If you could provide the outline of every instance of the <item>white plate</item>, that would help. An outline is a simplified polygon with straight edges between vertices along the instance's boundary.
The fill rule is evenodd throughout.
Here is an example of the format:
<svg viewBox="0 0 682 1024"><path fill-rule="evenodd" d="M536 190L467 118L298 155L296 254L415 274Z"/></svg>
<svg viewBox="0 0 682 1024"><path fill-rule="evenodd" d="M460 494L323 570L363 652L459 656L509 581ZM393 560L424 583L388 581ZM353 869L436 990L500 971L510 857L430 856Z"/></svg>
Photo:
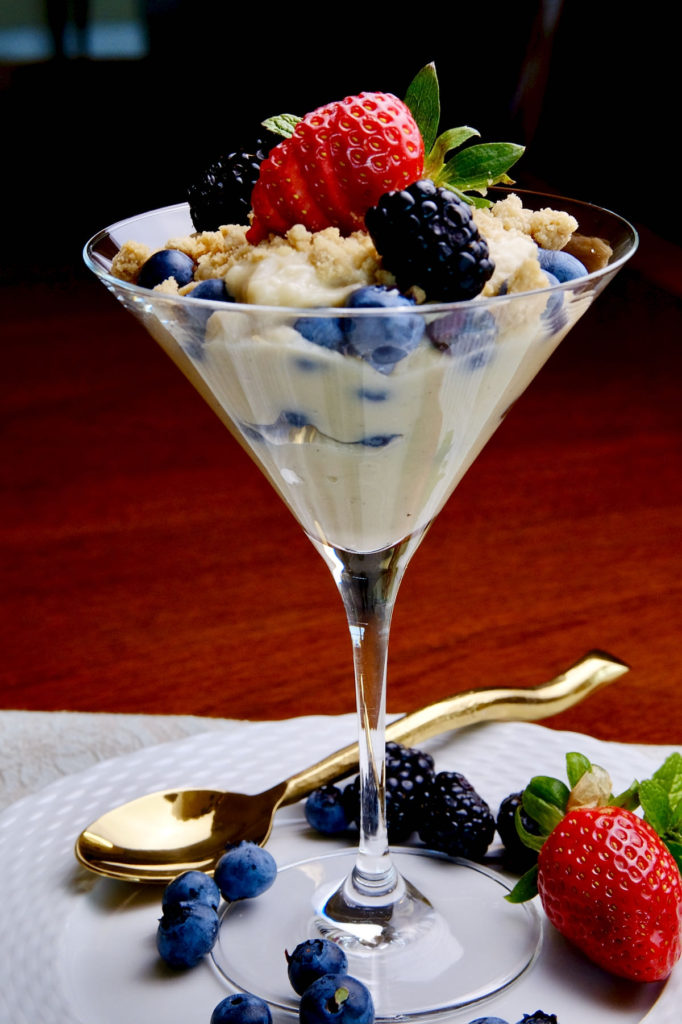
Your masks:
<svg viewBox="0 0 682 1024"><path fill-rule="evenodd" d="M2 928L0 936L0 1021L9 1024L209 1024L212 1009L226 992L209 959L191 972L173 974L158 963L154 942L161 890L98 879L78 867L71 851L80 830L108 808L146 792L178 785L215 786L257 792L354 738L353 717L294 719L279 723L232 723L223 731L198 735L120 757L59 781L11 806L0 817L0 876L2 888ZM682 971L678 967L665 985L635 985L612 978L582 960L551 929L538 962L517 984L491 1002L450 1018L464 1022L488 1012L515 1022L540 1007L557 1015L560 1024L678 1024L682 1001ZM423 744L433 752L438 769L462 771L495 809L506 793L522 787L535 772L563 776L565 751L580 750L609 769L617 792L635 777L647 777L660 763L665 750L626 747L532 725L507 723L475 727ZM269 846L279 861L331 845L306 831L300 804L281 812Z"/></svg>

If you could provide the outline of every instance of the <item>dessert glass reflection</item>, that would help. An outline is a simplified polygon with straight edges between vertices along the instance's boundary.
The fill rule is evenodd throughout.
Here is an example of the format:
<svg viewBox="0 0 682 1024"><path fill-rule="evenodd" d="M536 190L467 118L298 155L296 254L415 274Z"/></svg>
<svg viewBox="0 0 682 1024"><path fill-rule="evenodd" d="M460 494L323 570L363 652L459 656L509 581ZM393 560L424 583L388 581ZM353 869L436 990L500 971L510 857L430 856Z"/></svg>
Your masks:
<svg viewBox="0 0 682 1024"><path fill-rule="evenodd" d="M344 946L351 973L371 987L378 1020L428 1016L476 1002L512 983L535 959L541 942L541 925L534 909L505 902L506 883L483 868L418 849L389 850L385 825L384 752L386 666L391 615L402 574L434 518L510 408L566 334L634 251L637 237L627 223L611 213L583 204L552 198L551 204L576 216L581 234L605 239L613 251L609 265L585 277L538 290L453 303L394 308L293 308L207 301L150 291L111 276L111 262L121 245L132 237L158 250L171 238L193 231L186 205L153 211L114 225L97 234L86 246L85 262L171 357L261 469L329 566L344 604L353 646L360 746L361 816L358 850L321 855L281 867L274 887L258 900L228 906L213 959L230 984L262 995L274 1006L295 1014L298 1003L288 984L283 952L306 938L324 936ZM387 372L369 361L308 340L331 325L348 333L418 331L422 341ZM546 207L550 197L523 194L526 207Z"/></svg>

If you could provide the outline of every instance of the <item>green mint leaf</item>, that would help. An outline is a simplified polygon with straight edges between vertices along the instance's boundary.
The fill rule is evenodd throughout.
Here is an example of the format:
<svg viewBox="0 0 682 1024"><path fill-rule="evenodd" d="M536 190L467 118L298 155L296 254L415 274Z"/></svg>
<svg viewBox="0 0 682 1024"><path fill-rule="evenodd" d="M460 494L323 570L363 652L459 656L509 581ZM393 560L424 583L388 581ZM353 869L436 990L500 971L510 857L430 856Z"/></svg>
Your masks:
<svg viewBox="0 0 682 1024"><path fill-rule="evenodd" d="M514 887L504 898L512 903L520 903L528 901L536 896L538 891L537 884L538 867L535 865L521 877Z"/></svg>
<svg viewBox="0 0 682 1024"><path fill-rule="evenodd" d="M571 789L576 785L585 773L591 771L592 765L590 761L586 756L576 752L570 752L566 754L566 763L567 775Z"/></svg>
<svg viewBox="0 0 682 1024"><path fill-rule="evenodd" d="M658 770L654 773L653 778L663 786L667 792L671 792L676 776L682 776L682 754L678 753L673 753L664 762Z"/></svg>
<svg viewBox="0 0 682 1024"><path fill-rule="evenodd" d="M262 122L263 127L275 134L281 135L286 138L291 137L294 133L296 126L302 119L302 118L292 114L281 114L269 118Z"/></svg>
<svg viewBox="0 0 682 1024"><path fill-rule="evenodd" d="M658 835L663 836L669 828L671 816L668 795L663 785L655 779L642 781L639 788L639 795L645 819L654 829Z"/></svg>
<svg viewBox="0 0 682 1024"><path fill-rule="evenodd" d="M508 181L507 171L520 157L524 151L524 147L510 143L483 143L466 148L459 152L448 161L443 169L442 180L455 185L464 191L482 191L497 183Z"/></svg>
<svg viewBox="0 0 682 1024"><path fill-rule="evenodd" d="M409 109L421 133L424 143L425 153L429 154L437 137L440 118L439 86L435 66L433 62L421 69L409 85L405 98L405 103Z"/></svg>
<svg viewBox="0 0 682 1024"><path fill-rule="evenodd" d="M538 852L544 844L546 836L540 835L536 835L527 831L523 824L520 809L517 807L515 814L515 825L517 833L519 837L525 846Z"/></svg>
<svg viewBox="0 0 682 1024"><path fill-rule="evenodd" d="M665 844L674 858L681 873L682 873L682 842L664 839Z"/></svg>
<svg viewBox="0 0 682 1024"><path fill-rule="evenodd" d="M425 161L424 168L424 177L431 178L437 185L440 172L444 164L447 153L460 146L474 136L481 136L477 130L466 126L461 126L442 133L436 140Z"/></svg>
<svg viewBox="0 0 682 1024"><path fill-rule="evenodd" d="M634 812L640 805L639 789L641 784L635 779L628 788L620 794L616 796L612 796L609 801L609 805L626 809Z"/></svg>
<svg viewBox="0 0 682 1024"><path fill-rule="evenodd" d="M552 777L542 776L535 776L529 782L524 793L529 792L561 811L563 817L570 795L570 791L566 785L560 780Z"/></svg>
<svg viewBox="0 0 682 1024"><path fill-rule="evenodd" d="M669 801L671 813L671 817L668 832L679 829L682 825L682 800L674 803L670 797Z"/></svg>

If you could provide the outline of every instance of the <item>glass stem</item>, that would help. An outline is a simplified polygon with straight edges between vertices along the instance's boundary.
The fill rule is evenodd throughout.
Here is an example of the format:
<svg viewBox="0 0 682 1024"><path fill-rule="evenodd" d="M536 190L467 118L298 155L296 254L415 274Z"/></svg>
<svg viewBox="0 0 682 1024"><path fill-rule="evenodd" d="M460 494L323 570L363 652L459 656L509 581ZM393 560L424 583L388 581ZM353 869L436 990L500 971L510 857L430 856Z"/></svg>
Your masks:
<svg viewBox="0 0 682 1024"><path fill-rule="evenodd" d="M356 863L347 885L346 895L361 904L389 903L400 896L398 890L402 882L391 861L387 837L385 802L385 744L386 672L390 626L395 599L405 568L423 533L386 550L366 554L352 553L317 545L331 569L345 607L353 648L359 735L360 807L360 835Z"/></svg>

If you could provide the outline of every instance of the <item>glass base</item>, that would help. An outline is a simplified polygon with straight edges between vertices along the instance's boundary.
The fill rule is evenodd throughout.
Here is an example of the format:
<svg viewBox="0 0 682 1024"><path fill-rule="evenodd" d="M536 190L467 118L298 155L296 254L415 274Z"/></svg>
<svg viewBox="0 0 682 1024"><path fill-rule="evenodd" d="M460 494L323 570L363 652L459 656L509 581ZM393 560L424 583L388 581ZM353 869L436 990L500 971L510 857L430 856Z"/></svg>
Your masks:
<svg viewBox="0 0 682 1024"><path fill-rule="evenodd" d="M343 946L349 961L348 973L364 982L372 992L378 1021L427 1017L479 1002L509 986L530 966L539 952L543 930L536 909L528 904L512 905L503 898L509 887L505 880L482 866L428 851L400 848L391 851L396 869L411 881L403 883L400 898L393 908L376 907L354 922L344 920L348 904L343 894L343 880L352 870L357 852L350 850L296 862L280 869L274 886L261 897L228 905L213 954L215 966L233 986L259 995L273 1007L298 1017L298 997L290 987L284 950L290 951L305 938L327 937Z"/></svg>

